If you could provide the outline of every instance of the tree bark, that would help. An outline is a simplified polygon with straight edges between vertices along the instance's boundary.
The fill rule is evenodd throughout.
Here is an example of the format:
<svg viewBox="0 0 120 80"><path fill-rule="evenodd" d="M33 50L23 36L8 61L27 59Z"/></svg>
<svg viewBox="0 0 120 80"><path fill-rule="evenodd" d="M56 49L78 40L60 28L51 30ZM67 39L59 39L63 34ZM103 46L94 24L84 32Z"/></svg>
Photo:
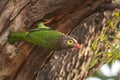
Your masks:
<svg viewBox="0 0 120 80"><path fill-rule="evenodd" d="M92 73L104 63L98 64L93 68L87 70L88 65L93 56L100 50L100 48L95 52L90 48L93 41L100 33L102 29L101 26L103 26L102 21L104 20L103 7L107 4L112 4L111 0L19 0L1 0L0 3L3 5L0 5L0 80L82 80L84 79ZM10 30L17 31L26 31L32 28L35 28L38 23L39 22L43 22L45 23L53 29L55 29L67 34L71 33L71 36L75 37L82 45L83 49L79 51L75 49L70 50L56 51L49 51L45 49L41 48L30 43L24 42L19 42L13 45L10 45L7 41L7 34L8 36ZM84 22L86 18L91 19L85 23ZM95 12L102 11L99 15ZM88 17L92 15L95 15L89 18ZM47 60L47 65L46 63Z"/></svg>

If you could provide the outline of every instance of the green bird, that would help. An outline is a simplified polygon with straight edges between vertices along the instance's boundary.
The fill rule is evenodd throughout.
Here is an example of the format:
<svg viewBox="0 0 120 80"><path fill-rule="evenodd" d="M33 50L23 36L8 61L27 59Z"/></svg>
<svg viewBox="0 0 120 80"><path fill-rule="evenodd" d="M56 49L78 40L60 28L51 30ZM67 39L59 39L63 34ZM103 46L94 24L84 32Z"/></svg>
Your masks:
<svg viewBox="0 0 120 80"><path fill-rule="evenodd" d="M51 50L62 50L67 49L74 48L74 47L79 49L81 48L80 44L78 44L77 40L76 40L73 38L64 34L65 33L62 33L56 30L52 30L52 29L46 26L42 23L41 22L38 26L38 28L32 30L27 32L16 32L10 31L10 32L8 36L8 42L11 44L13 44L17 41L25 41L30 42L41 47Z"/></svg>

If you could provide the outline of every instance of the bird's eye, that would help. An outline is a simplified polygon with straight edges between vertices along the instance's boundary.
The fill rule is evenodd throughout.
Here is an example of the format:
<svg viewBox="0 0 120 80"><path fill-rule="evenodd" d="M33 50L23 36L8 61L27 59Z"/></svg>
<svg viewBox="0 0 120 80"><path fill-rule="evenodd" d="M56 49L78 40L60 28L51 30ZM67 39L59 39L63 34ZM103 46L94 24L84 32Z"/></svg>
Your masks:
<svg viewBox="0 0 120 80"><path fill-rule="evenodd" d="M69 45L75 43L71 40L68 40L67 43Z"/></svg>

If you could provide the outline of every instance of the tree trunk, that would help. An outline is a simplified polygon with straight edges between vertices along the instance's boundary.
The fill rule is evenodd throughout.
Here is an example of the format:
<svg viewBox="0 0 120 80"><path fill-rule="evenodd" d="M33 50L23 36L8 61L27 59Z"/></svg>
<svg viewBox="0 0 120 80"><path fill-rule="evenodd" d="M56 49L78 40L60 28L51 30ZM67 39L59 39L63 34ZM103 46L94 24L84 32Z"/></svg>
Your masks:
<svg viewBox="0 0 120 80"><path fill-rule="evenodd" d="M104 14L103 15L104 7L102 6L108 5L112 3L111 0L1 0L0 3L0 56L0 80L82 80L89 76L92 73L104 63L96 64L95 68L89 69L88 70L88 65L93 56L99 52L100 48L95 52L91 49L91 45L94 39L98 38L97 37L100 33L102 29L101 26L103 26ZM10 45L7 41L7 37L9 33L10 30L15 31L26 31L32 28L35 28L38 23L39 22L43 22L47 25L54 29L58 30L66 34L69 34L77 39L78 39L79 43L81 43L83 48L79 51L75 49L59 51L49 51L45 49L43 49L30 43L24 42L19 42L13 45ZM98 14L99 11L102 11L101 14ZM88 18L88 17L92 15L92 17ZM89 18L86 20L84 19Z"/></svg>

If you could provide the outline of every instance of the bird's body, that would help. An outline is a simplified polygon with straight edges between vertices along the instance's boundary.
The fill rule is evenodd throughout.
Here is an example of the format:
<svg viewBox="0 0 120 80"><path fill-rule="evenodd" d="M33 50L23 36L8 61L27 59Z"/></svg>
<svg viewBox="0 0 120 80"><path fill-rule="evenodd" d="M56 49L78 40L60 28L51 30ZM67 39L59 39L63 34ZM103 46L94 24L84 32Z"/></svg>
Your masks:
<svg viewBox="0 0 120 80"><path fill-rule="evenodd" d="M39 23L39 27L30 31L26 32L13 32L11 31L8 37L8 40L10 44L12 44L17 41L25 41L30 42L34 44L42 47L45 48L52 50L60 50L72 48L74 46L68 46L63 44L63 40L65 39L70 40L72 39L75 43L77 43L76 40L75 40L71 37L70 36L66 36L66 35L60 32L55 30L51 30L50 28L45 26L45 25L41 23L40 25Z"/></svg>

